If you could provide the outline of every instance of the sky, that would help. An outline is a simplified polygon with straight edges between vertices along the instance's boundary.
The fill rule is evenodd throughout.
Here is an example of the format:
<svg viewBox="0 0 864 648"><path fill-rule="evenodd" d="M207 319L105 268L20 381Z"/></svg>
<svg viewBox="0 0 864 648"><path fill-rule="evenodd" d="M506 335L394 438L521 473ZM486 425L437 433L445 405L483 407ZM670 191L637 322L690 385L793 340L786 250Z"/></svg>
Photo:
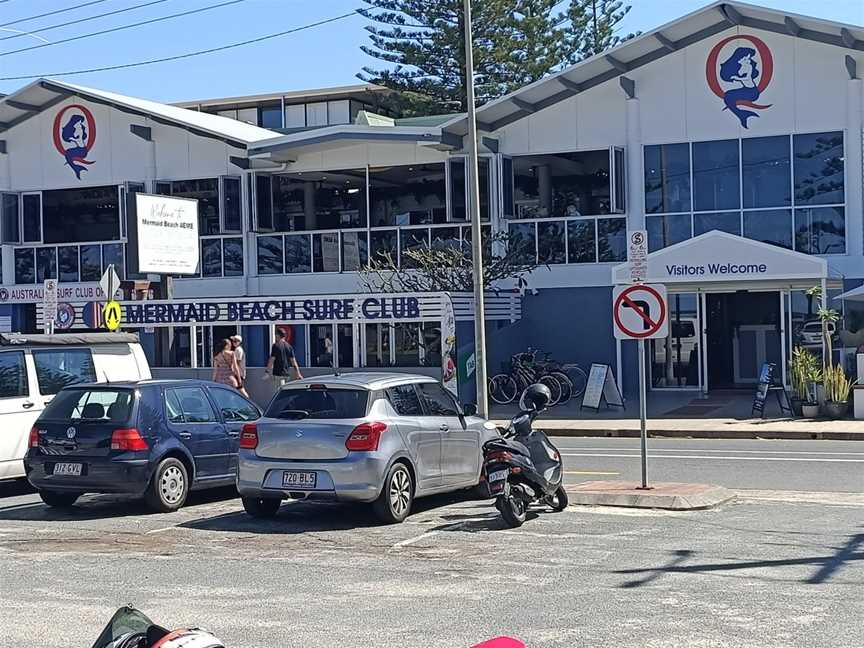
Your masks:
<svg viewBox="0 0 864 648"><path fill-rule="evenodd" d="M338 21L247 46L183 60L112 71L64 76L63 72L117 65L173 56L281 32L350 13L362 4L361 0L0 0L0 73L0 78L31 75L52 77L96 88L164 102L319 88L358 83L356 75L364 66L379 63L359 50L368 41L367 20L356 14ZM629 0L632 8L621 25L621 32L648 31L710 3L706 0ZM864 27L864 0L757 0L756 4ZM219 4L231 3L199 13L65 43L57 42L90 33ZM153 4L117 14L44 31L37 30L147 3ZM0 80L0 92L10 93L31 80ZM70 8L87 2L91 4L52 16L22 21L36 15ZM11 51L35 46L39 48L16 53Z"/></svg>

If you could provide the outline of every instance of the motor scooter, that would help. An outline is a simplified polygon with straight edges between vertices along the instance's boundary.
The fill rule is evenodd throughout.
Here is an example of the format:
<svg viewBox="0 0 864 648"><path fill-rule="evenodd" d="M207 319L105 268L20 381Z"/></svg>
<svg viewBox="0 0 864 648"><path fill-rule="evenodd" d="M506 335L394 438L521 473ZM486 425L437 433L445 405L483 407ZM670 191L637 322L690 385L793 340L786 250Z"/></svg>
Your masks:
<svg viewBox="0 0 864 648"><path fill-rule="evenodd" d="M563 485L563 464L560 453L544 433L533 429L533 422L546 407L548 389L543 385L532 385L527 388L520 402L520 412L512 418L507 428L498 428L502 437L487 441L484 445L484 471L490 495L496 498L495 504L508 526L515 528L521 526L526 520L529 506L540 503L547 505L555 512L563 511L568 506L568 497ZM535 397L526 399L529 389Z"/></svg>

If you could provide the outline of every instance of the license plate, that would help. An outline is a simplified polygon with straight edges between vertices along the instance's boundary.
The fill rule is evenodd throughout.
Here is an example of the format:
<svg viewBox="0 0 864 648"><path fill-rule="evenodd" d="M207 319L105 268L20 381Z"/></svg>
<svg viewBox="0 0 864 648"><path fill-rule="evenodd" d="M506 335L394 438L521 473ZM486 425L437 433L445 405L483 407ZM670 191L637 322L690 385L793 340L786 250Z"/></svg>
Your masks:
<svg viewBox="0 0 864 648"><path fill-rule="evenodd" d="M494 482L499 481L506 480L509 474L509 470L500 470L490 474L488 478L488 482Z"/></svg>
<svg viewBox="0 0 864 648"><path fill-rule="evenodd" d="M54 475L61 476L81 476L82 470L82 463L56 463L54 469Z"/></svg>
<svg viewBox="0 0 864 648"><path fill-rule="evenodd" d="M317 482L317 472L288 471L283 471L282 483L284 487L310 489L314 489Z"/></svg>

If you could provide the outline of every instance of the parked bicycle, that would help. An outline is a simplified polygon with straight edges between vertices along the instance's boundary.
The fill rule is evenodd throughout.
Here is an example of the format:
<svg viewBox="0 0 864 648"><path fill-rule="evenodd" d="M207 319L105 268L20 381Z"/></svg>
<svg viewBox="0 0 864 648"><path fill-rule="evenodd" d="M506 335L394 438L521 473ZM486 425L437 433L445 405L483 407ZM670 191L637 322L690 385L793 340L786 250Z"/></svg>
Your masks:
<svg viewBox="0 0 864 648"><path fill-rule="evenodd" d="M577 365L563 365L551 359L551 354L546 353L542 361L537 360L538 351L530 349L526 352L515 354L503 372L489 379L489 393L492 400L499 404L507 404L513 402L528 385L538 382L547 386L552 394L551 404L560 404L565 403L575 396L581 395L587 382L587 377ZM570 372L576 380L575 385Z"/></svg>

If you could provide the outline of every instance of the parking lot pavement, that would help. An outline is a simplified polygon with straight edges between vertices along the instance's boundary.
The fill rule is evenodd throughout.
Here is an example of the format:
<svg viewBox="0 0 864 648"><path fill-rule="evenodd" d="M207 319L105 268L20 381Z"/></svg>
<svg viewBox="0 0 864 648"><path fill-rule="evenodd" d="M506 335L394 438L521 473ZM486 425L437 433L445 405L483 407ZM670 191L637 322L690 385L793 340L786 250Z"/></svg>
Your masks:
<svg viewBox="0 0 864 648"><path fill-rule="evenodd" d="M211 629L233 648L469 646L493 635L512 634L535 646L736 646L860 646L864 547L864 507L820 505L785 499L782 493L769 500L747 500L710 511L690 513L573 508L559 514L541 512L518 530L504 529L491 503L450 496L423 501L404 525L379 526L360 508L332 504L286 503L275 520L263 522L248 518L230 492L195 494L189 506L174 514L151 514L140 504L124 498L87 496L73 512L61 513L45 508L31 492L0 493L0 647L34 645L47 648L89 645L115 608L130 602L166 625L197 624Z"/></svg>

